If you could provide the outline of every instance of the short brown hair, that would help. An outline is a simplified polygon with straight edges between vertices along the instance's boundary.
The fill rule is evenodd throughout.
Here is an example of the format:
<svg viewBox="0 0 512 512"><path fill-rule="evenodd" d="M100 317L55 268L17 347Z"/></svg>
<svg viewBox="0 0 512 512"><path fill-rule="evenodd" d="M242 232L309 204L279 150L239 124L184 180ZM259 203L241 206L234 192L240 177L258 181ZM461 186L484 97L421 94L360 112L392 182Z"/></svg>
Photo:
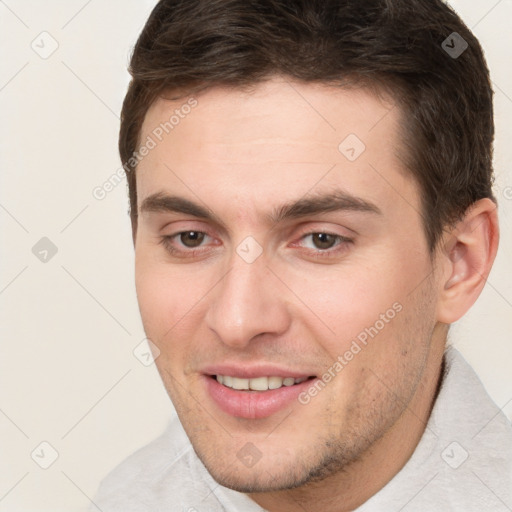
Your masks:
<svg viewBox="0 0 512 512"><path fill-rule="evenodd" d="M249 87L279 74L306 83L368 87L389 92L402 111L401 137L405 148L404 163L419 185L424 229L430 249L434 249L444 228L460 219L472 203L484 197L493 198L492 146L494 133L492 93L487 65L479 42L452 9L439 0L160 0L152 12L135 46L130 65L131 81L122 108L119 149L128 180L132 226L135 234L137 223L136 164L132 156L139 146L142 123L151 103L161 95L178 91L190 94L216 86ZM467 42L467 48L460 56L449 52L450 48L464 48Z"/></svg>

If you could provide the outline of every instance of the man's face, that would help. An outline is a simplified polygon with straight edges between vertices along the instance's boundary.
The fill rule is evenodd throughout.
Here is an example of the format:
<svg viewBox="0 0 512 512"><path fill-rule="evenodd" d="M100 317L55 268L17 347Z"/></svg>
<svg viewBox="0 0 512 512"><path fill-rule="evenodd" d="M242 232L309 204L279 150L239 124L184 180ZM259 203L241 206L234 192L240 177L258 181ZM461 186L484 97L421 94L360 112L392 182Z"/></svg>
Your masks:
<svg viewBox="0 0 512 512"><path fill-rule="evenodd" d="M399 110L363 91L293 83L275 79L256 87L252 93L218 87L198 96L194 108L182 108L188 99L155 101L145 119L140 140L154 139L157 143L141 161L137 170L139 217L136 239L136 286L146 335L162 352L155 362L186 432L207 469L222 484L245 492L283 489L325 477L364 457L384 434L392 430L424 381L432 334L436 321L436 296L431 263L422 225L418 189L397 158ZM168 135L160 127L179 109Z"/></svg>

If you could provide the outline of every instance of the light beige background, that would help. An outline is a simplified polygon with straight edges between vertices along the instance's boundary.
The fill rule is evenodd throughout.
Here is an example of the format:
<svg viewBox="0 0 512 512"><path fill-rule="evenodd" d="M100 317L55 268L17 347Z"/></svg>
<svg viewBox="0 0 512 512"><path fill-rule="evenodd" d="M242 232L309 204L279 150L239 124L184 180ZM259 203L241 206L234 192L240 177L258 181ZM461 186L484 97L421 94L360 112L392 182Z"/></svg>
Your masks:
<svg viewBox="0 0 512 512"><path fill-rule="evenodd" d="M0 0L0 34L2 53L0 64L0 419L0 512L80 511L87 508L101 478L124 457L159 434L173 413L154 366L144 366L132 353L145 337L138 314L133 282L133 252L131 243L125 180L99 201L92 192L114 175L120 166L116 149L120 107L128 81L127 66L130 51L155 0ZM512 0L452 0L452 4L481 41L486 51L495 89L497 139L495 155L496 191L500 204L502 239L498 260L480 300L467 317L453 328L451 340L475 367L493 398L512 417L511 339L512 319L512 74L510 65L512 54ZM31 250L42 237L48 237L59 251L42 263ZM59 456L47 470L39 466L51 461L52 449L39 443L49 443ZM45 55L58 43L58 47L51 56Z"/></svg>

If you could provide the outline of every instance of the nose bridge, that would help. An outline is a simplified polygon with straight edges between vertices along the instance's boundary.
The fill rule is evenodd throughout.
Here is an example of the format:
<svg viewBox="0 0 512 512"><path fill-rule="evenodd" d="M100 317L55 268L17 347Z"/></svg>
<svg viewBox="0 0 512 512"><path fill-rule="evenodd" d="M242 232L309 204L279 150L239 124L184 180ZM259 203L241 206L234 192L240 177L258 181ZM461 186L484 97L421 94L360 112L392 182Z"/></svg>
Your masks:
<svg viewBox="0 0 512 512"><path fill-rule="evenodd" d="M243 347L253 338L259 334L268 333L279 333L286 329L288 322L286 308L276 289L276 285L271 274L266 267L265 261L262 257L252 261L244 259L243 255L233 254L230 269L218 285L213 295L207 315L207 322L225 344L239 347Z"/></svg>

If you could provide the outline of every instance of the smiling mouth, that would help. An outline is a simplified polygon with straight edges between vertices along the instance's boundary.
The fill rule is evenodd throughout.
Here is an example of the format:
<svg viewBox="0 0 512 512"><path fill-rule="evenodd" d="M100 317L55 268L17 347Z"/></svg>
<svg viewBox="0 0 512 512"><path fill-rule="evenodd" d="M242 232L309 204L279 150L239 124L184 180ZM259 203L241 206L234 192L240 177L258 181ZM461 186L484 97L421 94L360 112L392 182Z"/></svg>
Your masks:
<svg viewBox="0 0 512 512"><path fill-rule="evenodd" d="M289 377L272 376L268 377L266 376L251 378L242 378L225 375L212 375L211 377L216 380L220 384L226 387L239 391L265 391L277 389L284 387L290 387L315 378L315 376L297 378Z"/></svg>

